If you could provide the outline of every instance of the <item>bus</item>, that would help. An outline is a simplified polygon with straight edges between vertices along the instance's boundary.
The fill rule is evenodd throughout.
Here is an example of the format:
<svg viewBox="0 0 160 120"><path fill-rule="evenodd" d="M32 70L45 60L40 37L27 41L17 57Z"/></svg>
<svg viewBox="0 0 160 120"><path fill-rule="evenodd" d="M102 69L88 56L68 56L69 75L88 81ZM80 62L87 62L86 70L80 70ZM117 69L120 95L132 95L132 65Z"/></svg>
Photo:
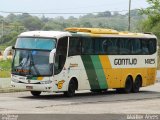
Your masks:
<svg viewBox="0 0 160 120"><path fill-rule="evenodd" d="M65 31L32 31L21 33L18 37L15 46L13 47L14 51L11 74L11 86L17 89L30 91L33 96L39 96L43 92L62 92L66 96L70 97L75 95L75 91L80 90L89 90L93 92L101 92L105 91L109 89L115 89L119 93L131 93L131 92L135 93L139 92L140 88L154 84L156 79L157 55L157 39L155 35L147 33L140 33L122 32L111 29L93 28L66 28Z"/></svg>

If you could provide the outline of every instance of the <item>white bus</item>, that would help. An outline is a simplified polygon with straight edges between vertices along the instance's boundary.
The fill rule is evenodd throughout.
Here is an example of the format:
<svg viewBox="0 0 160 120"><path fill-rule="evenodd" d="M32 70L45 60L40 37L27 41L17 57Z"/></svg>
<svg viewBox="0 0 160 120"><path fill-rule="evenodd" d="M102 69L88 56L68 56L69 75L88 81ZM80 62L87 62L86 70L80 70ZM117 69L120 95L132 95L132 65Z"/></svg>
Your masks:
<svg viewBox="0 0 160 120"><path fill-rule="evenodd" d="M93 92L98 92L105 91L108 89L115 89L119 92L129 93L132 92L138 92L140 88L146 86L151 85L155 83L157 62L157 40L155 35L149 34L135 33L123 32L119 32L115 30L110 29L90 28L67 28L65 32L59 31L33 31L21 33L18 37L16 43L14 47L14 54L12 66L12 80L11 85L17 89L26 90L31 91L32 96L39 96L43 92L63 92L67 96L73 96L76 90L90 90Z"/></svg>

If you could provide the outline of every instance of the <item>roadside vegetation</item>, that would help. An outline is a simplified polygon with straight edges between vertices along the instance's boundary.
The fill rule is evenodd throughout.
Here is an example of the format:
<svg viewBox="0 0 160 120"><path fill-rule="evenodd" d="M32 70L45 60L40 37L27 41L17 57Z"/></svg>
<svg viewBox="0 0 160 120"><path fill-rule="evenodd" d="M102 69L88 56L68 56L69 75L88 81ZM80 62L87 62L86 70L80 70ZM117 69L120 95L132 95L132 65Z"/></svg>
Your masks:
<svg viewBox="0 0 160 120"><path fill-rule="evenodd" d="M11 65L11 60L9 59L7 60L3 61L5 60L0 60L0 78L6 78L10 77Z"/></svg>

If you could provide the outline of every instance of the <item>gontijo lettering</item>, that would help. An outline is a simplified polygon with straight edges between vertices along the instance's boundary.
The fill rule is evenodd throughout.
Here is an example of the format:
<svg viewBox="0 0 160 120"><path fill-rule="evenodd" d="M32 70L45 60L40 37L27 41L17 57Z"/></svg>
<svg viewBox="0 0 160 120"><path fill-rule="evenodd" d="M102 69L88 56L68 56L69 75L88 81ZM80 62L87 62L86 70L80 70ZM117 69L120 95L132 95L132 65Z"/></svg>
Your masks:
<svg viewBox="0 0 160 120"><path fill-rule="evenodd" d="M121 59L115 59L114 61L114 65L136 65L137 63L137 59L135 58L129 59L131 58L125 58Z"/></svg>

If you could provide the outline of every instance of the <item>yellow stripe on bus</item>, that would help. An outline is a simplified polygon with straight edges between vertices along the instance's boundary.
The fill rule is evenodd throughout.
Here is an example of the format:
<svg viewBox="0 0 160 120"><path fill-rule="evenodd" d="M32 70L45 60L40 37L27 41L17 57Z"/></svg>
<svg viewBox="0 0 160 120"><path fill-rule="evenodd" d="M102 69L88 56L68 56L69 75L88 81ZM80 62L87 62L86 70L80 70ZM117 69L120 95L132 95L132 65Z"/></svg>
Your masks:
<svg viewBox="0 0 160 120"><path fill-rule="evenodd" d="M112 68L111 64L110 63L109 57L106 55L99 55L99 56L103 69ZM106 74L106 73L105 72L105 74Z"/></svg>
<svg viewBox="0 0 160 120"><path fill-rule="evenodd" d="M42 80L44 78L42 77L38 77L37 80Z"/></svg>
<svg viewBox="0 0 160 120"><path fill-rule="evenodd" d="M107 75L108 75L107 71L108 73L107 69L111 69L112 68L110 62L110 61L107 55L99 55L99 58L104 72L106 80L108 87L109 88L111 86L109 81L108 80Z"/></svg>

